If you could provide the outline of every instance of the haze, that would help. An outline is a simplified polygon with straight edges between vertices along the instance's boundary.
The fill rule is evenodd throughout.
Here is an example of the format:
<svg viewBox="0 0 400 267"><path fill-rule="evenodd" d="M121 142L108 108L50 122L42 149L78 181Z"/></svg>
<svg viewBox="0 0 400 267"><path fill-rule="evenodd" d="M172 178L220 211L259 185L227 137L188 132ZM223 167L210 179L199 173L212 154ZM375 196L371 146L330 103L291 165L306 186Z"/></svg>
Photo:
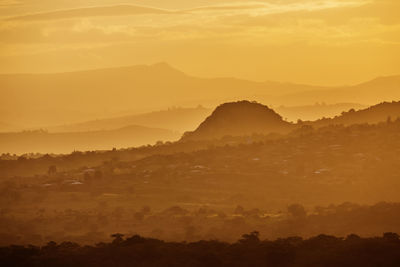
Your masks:
<svg viewBox="0 0 400 267"><path fill-rule="evenodd" d="M128 65L151 64L164 61L191 75L203 77L228 76L260 81L268 80L323 85L335 85L354 84L380 76L399 74L400 67L400 2L396 0L310 0L266 1L228 0L208 1L204 0L186 1L180 0L168 1L150 0L100 1L1 0L0 5L0 72L6 73L59 72Z"/></svg>
<svg viewBox="0 0 400 267"><path fill-rule="evenodd" d="M232 267L266 266L299 267L342 266L400 267L400 0L112 0L0 0L0 261L2 266L111 266Z"/></svg>

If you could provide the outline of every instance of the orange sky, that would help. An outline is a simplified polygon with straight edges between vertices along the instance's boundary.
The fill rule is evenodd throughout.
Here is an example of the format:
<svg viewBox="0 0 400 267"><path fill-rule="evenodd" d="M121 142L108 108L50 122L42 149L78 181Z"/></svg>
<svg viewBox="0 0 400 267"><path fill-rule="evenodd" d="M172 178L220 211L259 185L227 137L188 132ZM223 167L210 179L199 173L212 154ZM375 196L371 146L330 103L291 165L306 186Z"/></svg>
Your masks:
<svg viewBox="0 0 400 267"><path fill-rule="evenodd" d="M56 72L126 65L147 64L164 61L190 74L207 77L216 76L232 76L255 80L270 80L329 85L350 84L368 80L376 76L400 74L400 0L268 0L264 1L204 0L126 0L121 2L113 0L0 0L0 72Z"/></svg>

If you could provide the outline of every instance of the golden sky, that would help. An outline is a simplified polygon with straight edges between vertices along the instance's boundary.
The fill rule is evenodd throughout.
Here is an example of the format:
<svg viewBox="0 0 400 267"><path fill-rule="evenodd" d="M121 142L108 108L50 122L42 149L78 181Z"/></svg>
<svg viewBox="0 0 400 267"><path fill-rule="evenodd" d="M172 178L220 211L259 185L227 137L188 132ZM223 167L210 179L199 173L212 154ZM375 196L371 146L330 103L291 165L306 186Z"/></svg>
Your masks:
<svg viewBox="0 0 400 267"><path fill-rule="evenodd" d="M269 80L328 85L351 84L371 79L377 76L400 74L400 0L267 0L263 1L229 0L127 0L123 1L109 0L0 0L0 72L57 72L127 65L148 64L165 61L187 73L204 77L231 76L255 80Z"/></svg>

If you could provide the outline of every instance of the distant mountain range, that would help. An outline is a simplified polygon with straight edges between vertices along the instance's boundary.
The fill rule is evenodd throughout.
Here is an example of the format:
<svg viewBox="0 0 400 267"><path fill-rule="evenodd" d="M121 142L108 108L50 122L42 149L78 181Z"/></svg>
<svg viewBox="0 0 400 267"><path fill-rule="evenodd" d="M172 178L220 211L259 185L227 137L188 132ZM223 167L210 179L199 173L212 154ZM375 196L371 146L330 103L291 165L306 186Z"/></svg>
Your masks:
<svg viewBox="0 0 400 267"><path fill-rule="evenodd" d="M360 110L352 109L332 118L326 118L313 121L303 121L296 123L286 121L272 109L260 103L249 101L238 101L223 104L219 106L202 122L202 118L210 114L210 110L200 107L193 109L177 109L146 114L106 120L95 121L74 125L60 126L59 130L74 130L74 132L62 132L30 131L15 133L0 133L0 153L14 153L19 154L31 152L50 153L68 153L74 150L104 150L114 148L121 148L153 144L158 141L185 141L219 139L225 136L240 136L256 134L287 133L305 124L315 127L321 127L329 125L346 125L368 123L372 124L400 119L400 102L386 102ZM126 126L116 130L112 128L122 126L128 123L140 122L150 124L159 124L163 126L173 126L174 121L178 125L184 125L184 123L195 123L189 120L197 115L199 126L192 131L186 132L183 136L180 132L157 128L152 128L140 126ZM89 129L100 128L104 130L86 131Z"/></svg>
<svg viewBox="0 0 400 267"><path fill-rule="evenodd" d="M29 123L33 125L60 125L99 118L110 117L120 111L127 110L158 110L173 106L196 106L200 104L206 106L213 107L221 103L245 99L254 100L274 106L292 106L311 105L317 102L336 103L352 103L371 104L385 101L400 100L400 76L381 77L359 85L338 87L326 87L274 82L256 82L233 78L201 78L188 75L164 63L157 64L93 70L64 73L42 74L0 74L0 120L4 122L23 126ZM42 111L38 117L38 110Z"/></svg>
<svg viewBox="0 0 400 267"><path fill-rule="evenodd" d="M150 144L154 144L158 141L176 141L181 135L180 133L158 128L151 128L140 126L130 126L115 130L83 132L49 133L44 131L29 131L14 133L0 133L0 153L22 154L27 153L70 153L75 150L80 151L105 150L109 150L113 148L125 148Z"/></svg>
<svg viewBox="0 0 400 267"><path fill-rule="evenodd" d="M104 119L93 120L79 123L42 127L50 132L75 132L88 131L111 130L133 125L139 125L147 127L160 128L181 132L189 131L194 129L212 113L212 109L199 106L196 108L171 108L167 110L156 111L152 112L133 115L122 116ZM368 106L352 103L326 104L325 103L303 106L282 106L272 108L285 119L291 121L295 122L299 119L306 120L316 120L324 117L329 118L340 114L344 111L352 109L359 110Z"/></svg>
<svg viewBox="0 0 400 267"><path fill-rule="evenodd" d="M273 107L273 109L285 119L290 121L295 122L299 119L304 120L317 120L323 118L330 118L339 115L344 111L352 109L358 110L363 109L368 107L368 105L364 105L355 103L343 103L331 104L321 103L317 103L313 105L293 106L283 106Z"/></svg>
<svg viewBox="0 0 400 267"><path fill-rule="evenodd" d="M286 102L287 105L296 105L296 103L313 103L318 102L337 103L350 102L366 104L372 104L387 101L396 101L400 100L400 75L394 76L380 77L367 82L351 86L324 88L324 90L316 89L310 89L303 91L286 94L282 97L277 97L274 101L282 102Z"/></svg>

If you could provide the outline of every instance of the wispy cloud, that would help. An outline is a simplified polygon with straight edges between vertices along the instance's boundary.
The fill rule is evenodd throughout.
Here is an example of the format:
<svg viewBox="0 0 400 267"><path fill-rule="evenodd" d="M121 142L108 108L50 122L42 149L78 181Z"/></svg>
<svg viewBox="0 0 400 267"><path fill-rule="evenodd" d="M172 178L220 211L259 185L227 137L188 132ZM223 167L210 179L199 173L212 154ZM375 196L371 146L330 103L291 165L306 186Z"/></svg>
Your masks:
<svg viewBox="0 0 400 267"><path fill-rule="evenodd" d="M355 42L361 42L374 38L379 41L386 40L399 30L396 23L391 27L382 25L379 18L372 18L368 17L361 20L352 13L345 13L349 9L359 8L370 2L366 0L351 1L325 0L312 1L306 0L299 2L240 2L222 5L213 5L184 10L176 11L130 5L108 6L62 10L9 18L9 23L0 24L0 36L4 43L65 43L100 43L145 42L152 39L176 42L190 40L208 40L212 42L235 44L239 43L248 45L252 43L258 43L289 44L295 42L299 42L333 44ZM347 14L348 22L340 24L333 24L326 21L327 15L327 10L337 10L336 16ZM63 20L49 24L46 20L55 20L63 18L72 20ZM25 23L13 23L16 21Z"/></svg>
<svg viewBox="0 0 400 267"><path fill-rule="evenodd" d="M241 14L258 15L275 14L300 11L308 11L321 10L333 8L357 6L363 5L371 1L369 0L338 1L336 0L319 0L317 1L281 2L251 2L247 1L222 4L211 5L182 10L169 10L152 7L133 5L98 6L70 9L63 9L45 12L21 15L9 17L7 21L35 21L54 20L80 18L95 17L111 17L120 16L170 14L203 14L212 16L217 15L236 15ZM3 6L9 6L13 3L19 3L16 1L9 0L3 1ZM0 7L2 4L0 1Z"/></svg>
<svg viewBox="0 0 400 267"><path fill-rule="evenodd" d="M59 10L47 12L17 16L11 17L6 20L11 21L33 21L50 20L69 19L73 18L94 17L124 16L133 15L156 14L166 14L177 13L174 11L172 11L149 7L138 6L130 5L117 5L115 6L110 6L92 7L71 9Z"/></svg>
<svg viewBox="0 0 400 267"><path fill-rule="evenodd" d="M17 6L21 4L21 2L16 0L0 0L0 8L8 8L13 6Z"/></svg>
<svg viewBox="0 0 400 267"><path fill-rule="evenodd" d="M20 1L16 0L0 0L0 6L8 6L13 5L20 4Z"/></svg>
<svg viewBox="0 0 400 267"><path fill-rule="evenodd" d="M325 9L347 7L351 7L364 5L371 2L371 0L338 1L336 0L320 0L318 1L308 1L286 2L240 2L225 4L205 6L189 9L186 11L193 12L209 12L232 13L236 14L241 13L257 15L273 14L300 11L304 10L309 11L321 10Z"/></svg>

